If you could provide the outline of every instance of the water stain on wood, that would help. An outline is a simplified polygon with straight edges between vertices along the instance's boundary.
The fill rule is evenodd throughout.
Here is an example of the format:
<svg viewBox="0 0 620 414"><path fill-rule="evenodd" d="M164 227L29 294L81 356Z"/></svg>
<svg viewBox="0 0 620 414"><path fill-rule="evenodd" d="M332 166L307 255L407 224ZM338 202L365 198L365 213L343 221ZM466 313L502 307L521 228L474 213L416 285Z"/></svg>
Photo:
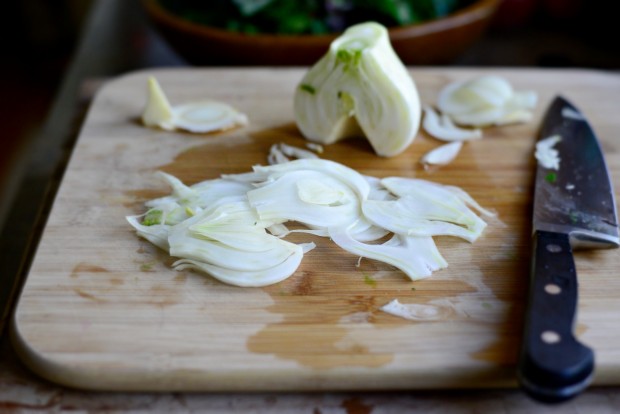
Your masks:
<svg viewBox="0 0 620 414"><path fill-rule="evenodd" d="M183 283L187 281L188 275L185 273L180 273L180 272L176 274L173 279L175 283Z"/></svg>
<svg viewBox="0 0 620 414"><path fill-rule="evenodd" d="M123 279L117 277L113 277L109 279L109 283L112 285L119 286L124 284L125 283Z"/></svg>
<svg viewBox="0 0 620 414"><path fill-rule="evenodd" d="M113 272L103 266L95 265L83 262L79 262L73 269L69 277L81 285L73 287L73 291L79 296L94 302L103 303L109 301L100 295L106 294L111 289L124 285L125 281L120 276L105 277L101 277L105 274L112 274ZM94 278L88 278L87 275L94 276ZM106 282L107 286L101 283ZM93 280L96 284L92 284Z"/></svg>
<svg viewBox="0 0 620 414"><path fill-rule="evenodd" d="M165 307L175 305L179 303L179 299L177 291L161 284L155 284L149 289L148 300L145 302L160 307Z"/></svg>
<svg viewBox="0 0 620 414"><path fill-rule="evenodd" d="M249 339L246 344L249 351L261 354L270 354L286 360L293 360L302 365L317 369L327 369L346 366L379 367L389 364L394 360L394 352L373 350L371 344L360 342L353 333L359 327L365 329L369 326L377 330L377 336L382 335L382 331L416 324L410 321L384 313L379 308L394 298L405 298L405 301L423 304L442 298L447 298L476 292L476 288L463 281L441 279L420 281L415 283L409 282L403 274L387 265L368 260L358 269L342 268L341 251L332 249L340 261L341 267L333 266L333 273L325 270L317 271L317 261L329 261L327 257L312 258L312 250L296 274L279 284L262 288L272 297L273 303L267 310L282 317L281 321L267 325ZM448 309L442 315L448 319L464 319L462 315ZM375 282L372 286L365 283L362 274L367 272L371 275ZM330 241L317 241L317 250L323 250ZM355 263L355 258L349 255L348 259ZM412 283L417 286L417 290L411 290Z"/></svg>
<svg viewBox="0 0 620 414"><path fill-rule="evenodd" d="M96 296L82 289L78 288L73 288L74 292L81 297L85 299L99 303L103 303L107 301L106 300L102 298Z"/></svg>
<svg viewBox="0 0 620 414"><path fill-rule="evenodd" d="M80 274L85 273L109 273L110 271L102 266L94 265L89 264L81 262L76 265L72 271L70 275L71 278L79 278Z"/></svg>

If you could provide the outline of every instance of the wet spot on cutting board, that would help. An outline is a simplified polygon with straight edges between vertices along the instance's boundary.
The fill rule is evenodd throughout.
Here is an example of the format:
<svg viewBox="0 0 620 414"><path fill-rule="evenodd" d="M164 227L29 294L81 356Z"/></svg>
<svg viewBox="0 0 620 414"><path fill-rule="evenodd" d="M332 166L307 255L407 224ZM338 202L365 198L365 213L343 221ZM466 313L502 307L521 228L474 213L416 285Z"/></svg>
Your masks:
<svg viewBox="0 0 620 414"><path fill-rule="evenodd" d="M347 279L357 285L359 290L353 293L345 285L337 283L338 279L345 276L336 271L333 275L317 273L310 262L317 260L330 263L331 258L315 256L304 264L295 275L281 283L263 288L273 299L273 304L266 309L271 313L281 315L282 320L265 326L258 332L249 338L246 344L249 352L272 355L285 360L292 360L303 366L320 369L348 366L367 367L381 367L393 361L393 354L388 352L376 352L349 335L351 326L367 324L370 317L360 318L343 323L342 317L352 314L371 314L378 306L378 299L369 292L369 287L354 274L349 273ZM327 240L317 240L319 252L323 249ZM353 258L351 271L355 269L355 258Z"/></svg>
<svg viewBox="0 0 620 414"><path fill-rule="evenodd" d="M271 141L277 142L282 141L289 141L296 138L299 139L303 139L297 127L294 123L285 124L264 130L253 132L251 135L253 139Z"/></svg>
<svg viewBox="0 0 620 414"><path fill-rule="evenodd" d="M319 329L311 329L303 324L287 323L273 324L269 325L248 340L248 349L254 353L265 354L273 354L283 359L293 360L304 366L320 369L326 369L344 366L379 367L389 363L393 360L393 355L388 353L376 353L369 350L367 346L357 343L340 343L347 337L348 329L344 326L338 324L338 318L324 316L324 325ZM317 304L308 304L308 309ZM274 345L274 340L278 341Z"/></svg>
<svg viewBox="0 0 620 414"><path fill-rule="evenodd" d="M511 332L510 335L504 335L484 348L470 354L473 359L492 363L497 365L506 366L514 366L517 362L519 350L519 338L516 332Z"/></svg>
<svg viewBox="0 0 620 414"><path fill-rule="evenodd" d="M495 312L480 305L479 300L489 293L489 289L461 279L459 274L438 274L433 277L415 282L409 281L403 273L389 265L371 260L362 260L358 266L357 258L337 249L329 248L331 242L326 239L312 239L318 247L309 253L296 274L279 284L263 288L271 297L274 303L265 309L280 316L279 321L267 325L248 339L246 345L250 352L273 355L281 359L294 361L304 366L316 369L328 369L347 366L374 368L393 363L397 350L388 344L373 340L373 336L380 338L391 330L412 327L413 335L418 324L453 322L471 323L473 318L483 317L485 312ZM385 313L379 308L396 298L406 303L441 307L440 317L431 321L411 321ZM471 314L470 304L482 308Z"/></svg>
<svg viewBox="0 0 620 414"><path fill-rule="evenodd" d="M312 291L312 272L302 272L300 277L295 280L299 280L295 285L293 292L293 294L298 295L309 295Z"/></svg>
<svg viewBox="0 0 620 414"><path fill-rule="evenodd" d="M144 203L149 200L167 195L170 192L166 190L165 185L160 189L139 189L127 191L124 192L124 196L126 197L125 201L123 202L123 206L130 209L136 213L134 214L142 214L145 210Z"/></svg>
<svg viewBox="0 0 620 414"><path fill-rule="evenodd" d="M250 139L239 132L238 133L214 138L203 145L194 146L179 153L172 162L157 169L173 175L188 185L191 185L204 180L217 178L224 174L240 173L250 171L253 165L266 163L266 158L272 142L262 139Z"/></svg>

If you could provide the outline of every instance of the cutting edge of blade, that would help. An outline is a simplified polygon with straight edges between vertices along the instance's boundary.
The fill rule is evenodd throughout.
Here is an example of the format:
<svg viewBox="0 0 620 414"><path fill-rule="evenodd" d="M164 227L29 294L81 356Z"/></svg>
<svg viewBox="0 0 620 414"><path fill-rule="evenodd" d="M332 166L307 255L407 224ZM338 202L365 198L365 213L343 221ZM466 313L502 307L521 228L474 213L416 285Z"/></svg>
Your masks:
<svg viewBox="0 0 620 414"><path fill-rule="evenodd" d="M548 223L539 223L534 227L534 231L544 231L567 234L572 248L576 250L585 249L611 249L620 247L620 237L618 233L618 228L610 225L607 232L597 232L586 229Z"/></svg>

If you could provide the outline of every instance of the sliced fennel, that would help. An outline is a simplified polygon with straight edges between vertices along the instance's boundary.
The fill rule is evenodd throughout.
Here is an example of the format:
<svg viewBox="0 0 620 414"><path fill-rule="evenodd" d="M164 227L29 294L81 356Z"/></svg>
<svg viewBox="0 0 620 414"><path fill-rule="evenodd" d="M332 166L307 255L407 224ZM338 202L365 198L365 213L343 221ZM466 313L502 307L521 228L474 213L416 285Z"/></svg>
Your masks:
<svg viewBox="0 0 620 414"><path fill-rule="evenodd" d="M444 115L440 116L435 110L428 106L424 107L424 114L423 127L426 132L436 138L445 141L462 141L482 138L482 131L479 129L466 129L457 127L448 116Z"/></svg>
<svg viewBox="0 0 620 414"><path fill-rule="evenodd" d="M458 187L439 184L425 180L401 177L389 177L381 180L382 185L395 195L401 197L408 195L415 197L425 197L432 198L447 205L456 204L460 202L486 216L494 216L494 213L481 207L467 192Z"/></svg>
<svg viewBox="0 0 620 414"><path fill-rule="evenodd" d="M559 170L560 166L560 162L559 151L553 147L561 140L561 136L556 134L538 141L536 145L535 157L542 166L549 169Z"/></svg>
<svg viewBox="0 0 620 414"><path fill-rule="evenodd" d="M398 299L393 299L393 300L379 308L381 310L389 314L413 321L423 321L440 319L442 315L441 314L436 306L416 303L404 304L398 301Z"/></svg>
<svg viewBox="0 0 620 414"><path fill-rule="evenodd" d="M322 154L324 152L324 148L322 145L311 142L307 142L309 143L306 143L306 147L318 154Z"/></svg>
<svg viewBox="0 0 620 414"><path fill-rule="evenodd" d="M295 221L315 227L325 227L349 224L357 219L359 207L358 197L347 184L337 180L326 174L316 171L303 170L299 171L292 171L265 185L248 192L247 196L251 206L255 208L260 218L275 221Z"/></svg>
<svg viewBox="0 0 620 414"><path fill-rule="evenodd" d="M444 144L430 151L423 156L421 160L422 164L426 166L429 165L444 165L448 164L454 160L462 148L463 142L461 141L449 142L451 143Z"/></svg>
<svg viewBox="0 0 620 414"><path fill-rule="evenodd" d="M437 107L441 111L441 115L428 105L424 109L423 129L430 135L438 139L446 141L462 141L482 138L482 127L528 122L532 119L537 100L537 94L533 91L515 91L510 83L505 79L499 76L481 76L469 80L452 82L443 87L438 96ZM444 165L449 163L457 156L461 146L456 143L452 143L435 149L424 155L421 161L425 166L432 165ZM473 129L461 128L455 124L479 128Z"/></svg>
<svg viewBox="0 0 620 414"><path fill-rule="evenodd" d="M447 263L437 249L433 237L440 235L456 236L472 242L480 236L487 224L473 212L489 214L461 189L416 179L393 177L382 179L362 175L344 165L321 159L300 159L270 166L255 166L253 172L229 175L188 186L169 174L159 174L172 188L172 195L147 201L147 214L126 218L139 235L179 259L173 265L177 270L190 269L206 273L223 282L240 286L263 286L281 281L294 273L301 263L304 254L314 247L313 243L295 244L282 239L291 233L305 233L329 238L343 249L359 256L382 261L397 267L413 280L430 276L432 272L446 267ZM376 242L391 233L391 238L382 244ZM292 231L286 226L288 222L298 223Z"/></svg>
<svg viewBox="0 0 620 414"><path fill-rule="evenodd" d="M321 159L297 159L289 162L267 166L258 165L253 167L254 172L231 175L224 175L223 178L247 183L252 183L259 186L271 182L281 176L294 171L304 170L317 171L343 182L353 190L361 200L367 198L370 191L370 186L365 177L354 170L342 164L327 160Z"/></svg>
<svg viewBox="0 0 620 414"><path fill-rule="evenodd" d="M269 156L268 154L268 163L271 165L284 163L289 161L293 159L313 159L320 158L314 152L282 143L271 145Z"/></svg>
<svg viewBox="0 0 620 414"><path fill-rule="evenodd" d="M168 237L170 226L165 224L145 225L140 222L141 216L128 216L126 218L130 225L136 230L137 234L163 250L169 250Z"/></svg>
<svg viewBox="0 0 620 414"><path fill-rule="evenodd" d="M201 271L210 275L216 279L229 284L244 287L258 287L270 285L284 280L294 273L299 266L303 257L303 252L300 247L284 261L270 268L250 271L241 271L214 265L197 260L185 259L180 259L173 264L174 268L179 271L188 269Z"/></svg>
<svg viewBox="0 0 620 414"><path fill-rule="evenodd" d="M381 156L394 156L405 150L414 139L419 127L421 112L419 96L413 80L392 48L386 28L376 23L369 22L352 26L331 44L328 52L304 76L295 92L294 111L297 124L302 133L308 140L322 144L330 144L342 139L357 135L365 135L376 153Z"/></svg>
<svg viewBox="0 0 620 414"><path fill-rule="evenodd" d="M429 276L435 271L447 267L447 263L437 249L431 237L407 237L396 234L387 242L383 244L367 244L354 239L347 228L343 227L329 228L329 236L338 246L351 253L359 256L377 260L390 264L401 270L412 280L418 280Z"/></svg>
<svg viewBox="0 0 620 414"><path fill-rule="evenodd" d="M189 103L177 106L171 106L162 88L154 77L148 77L148 96L147 103L142 115L142 123L148 127L156 127L167 130L173 130L178 129L196 133L203 133L226 130L238 126L242 126L248 123L247 116L241 113L232 107L224 103L208 100Z"/></svg>
<svg viewBox="0 0 620 414"><path fill-rule="evenodd" d="M148 98L147 103L142 115L142 121L145 126L152 127L158 127L167 130L172 130L175 128L174 123L174 115L172 107L157 80L153 77L149 77L148 82Z"/></svg>
<svg viewBox="0 0 620 414"><path fill-rule="evenodd" d="M453 82L447 85L440 91L437 104L441 112L448 115L457 124L473 126L503 125L512 123L527 122L532 118L532 111L537 102L537 94L532 91L514 91L512 85L504 78L497 76L481 76L470 80Z"/></svg>
<svg viewBox="0 0 620 414"><path fill-rule="evenodd" d="M203 214L195 216L171 228L168 238L172 256L201 261L233 270L246 271L260 270L272 267L284 261L297 250L298 246L292 243L287 242L266 232L264 226L245 223L246 214L235 212L223 222L217 222L219 213L206 210ZM248 205L247 212L254 214Z"/></svg>

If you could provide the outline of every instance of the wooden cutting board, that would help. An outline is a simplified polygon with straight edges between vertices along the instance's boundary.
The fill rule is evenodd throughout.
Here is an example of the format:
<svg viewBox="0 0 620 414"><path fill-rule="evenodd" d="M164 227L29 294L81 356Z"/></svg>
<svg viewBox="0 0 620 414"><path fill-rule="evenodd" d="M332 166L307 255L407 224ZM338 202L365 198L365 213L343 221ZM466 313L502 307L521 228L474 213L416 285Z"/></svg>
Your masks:
<svg viewBox="0 0 620 414"><path fill-rule="evenodd" d="M456 161L442 168L425 171L418 162L423 153L441 144L421 132L406 153L390 159L376 157L364 140L350 140L327 147L321 157L341 162L368 175L417 177L462 187L484 206L498 213L475 244L443 236L436 241L450 267L415 283L390 266L348 254L327 240L307 236L319 246L306 255L300 268L290 279L266 288L235 288L190 271L176 272L170 267L174 259L136 236L123 217L143 212L143 201L169 193L167 187L152 175L157 169L171 173L190 184L226 173L248 172L253 164L264 164L271 144L282 142L302 147L305 143L294 125L292 95L304 69L177 69L133 73L108 82L97 95L79 137L27 279L13 320L13 340L22 358L36 372L51 380L75 387L116 390L304 390L514 387L514 376L528 280L534 137L544 110L555 94L562 93L584 111L601 137L617 193L620 183L620 76L585 70L468 70L423 68L411 70L424 103L434 104L439 89L449 81L490 73L504 76L518 89L536 89L540 98L533 123L487 129L483 140L467 143ZM580 252L575 257L581 284L577 332L582 340L596 349L596 384L620 384L620 250ZM155 74L174 105L207 97L233 104L251 118L249 127L212 135L195 135L146 129L138 122L146 97L146 78ZM425 306L437 315L429 320L411 321L381 312L380 307L393 299Z"/></svg>

